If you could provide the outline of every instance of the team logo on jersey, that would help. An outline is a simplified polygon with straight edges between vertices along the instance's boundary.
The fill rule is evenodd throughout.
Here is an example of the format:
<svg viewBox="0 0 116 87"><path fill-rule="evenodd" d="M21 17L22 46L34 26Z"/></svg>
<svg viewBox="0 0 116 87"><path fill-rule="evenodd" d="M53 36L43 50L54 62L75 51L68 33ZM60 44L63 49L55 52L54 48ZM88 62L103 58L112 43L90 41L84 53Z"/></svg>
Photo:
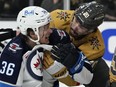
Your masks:
<svg viewBox="0 0 116 87"><path fill-rule="evenodd" d="M59 20L63 20L66 21L69 17L70 13L69 15L67 12L60 11L62 12L57 12L58 16L56 17L61 19Z"/></svg>
<svg viewBox="0 0 116 87"><path fill-rule="evenodd" d="M42 58L37 58L35 63L33 65L35 69L36 67L36 70L40 69L42 73L42 71L41 60L40 59Z"/></svg>
<svg viewBox="0 0 116 87"><path fill-rule="evenodd" d="M17 43L11 43L9 49L10 50L14 52L18 51L16 50L21 50L22 48L21 49Z"/></svg>
<svg viewBox="0 0 116 87"><path fill-rule="evenodd" d="M62 41L63 37L67 36L66 35L64 31L62 30L57 30L58 34L61 38Z"/></svg>
<svg viewBox="0 0 116 87"><path fill-rule="evenodd" d="M99 49L99 46L101 46L99 43L99 41L97 37L98 36L94 37L93 37L89 40L91 44L93 47L94 50L96 48Z"/></svg>
<svg viewBox="0 0 116 87"><path fill-rule="evenodd" d="M43 76L42 62L40 61L42 61L42 57L40 56L39 52L35 51L31 53L27 59L27 61L26 65L28 73L35 79L38 80L42 80Z"/></svg>

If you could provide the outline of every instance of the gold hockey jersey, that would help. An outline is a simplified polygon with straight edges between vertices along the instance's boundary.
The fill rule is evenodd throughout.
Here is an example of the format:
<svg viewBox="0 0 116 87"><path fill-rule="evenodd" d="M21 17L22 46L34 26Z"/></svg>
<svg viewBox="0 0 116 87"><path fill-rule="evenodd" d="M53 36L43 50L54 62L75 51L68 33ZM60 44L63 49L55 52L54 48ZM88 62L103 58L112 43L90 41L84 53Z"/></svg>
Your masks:
<svg viewBox="0 0 116 87"><path fill-rule="evenodd" d="M72 41L75 45L76 46L80 48L89 60L94 60L102 56L104 52L104 44L101 34L99 30L95 31L97 32L92 33L84 38L80 40L76 40L72 37L71 36L72 40ZM70 30L70 23L72 19L74 11L68 10L55 10L52 12L51 13L52 20L50 24L50 28L55 28L63 30L67 32L68 34ZM58 80L64 83L69 86L72 86L79 85L79 83L74 81L68 74L67 77L65 77L61 79ZM44 58L46 59L43 61L49 61L50 64L50 61L52 61L50 65L46 65L49 64L46 62L44 64L48 70L50 66L54 65L52 60L50 59L49 58L51 58L47 56L48 58ZM55 76L61 76L59 75L63 76L59 73L64 72L65 72L65 67L63 68L56 73L52 74L53 78ZM67 73L63 73L63 75L65 74Z"/></svg>
<svg viewBox="0 0 116 87"><path fill-rule="evenodd" d="M92 33L85 37L80 40L76 40L72 37L71 36L73 44L75 44L75 46L79 48L79 49L83 51L83 52L89 60L94 60L103 56L105 47L104 46L104 42L101 34L99 30L99 28L97 31ZM51 12L51 14L52 20L50 24L50 28L55 28L64 30L69 33L70 27L70 23L72 19L74 13L73 9L72 11L70 10L61 10L57 9L59 10L55 10Z"/></svg>

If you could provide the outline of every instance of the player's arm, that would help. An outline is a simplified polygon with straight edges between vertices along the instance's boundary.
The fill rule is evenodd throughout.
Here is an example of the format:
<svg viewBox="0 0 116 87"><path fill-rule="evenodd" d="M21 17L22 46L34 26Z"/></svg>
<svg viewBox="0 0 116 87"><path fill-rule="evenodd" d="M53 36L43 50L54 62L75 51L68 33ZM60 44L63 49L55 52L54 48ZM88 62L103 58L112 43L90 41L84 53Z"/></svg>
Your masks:
<svg viewBox="0 0 116 87"><path fill-rule="evenodd" d="M16 31L12 31L14 30L10 28L2 29L4 28L0 29L0 42L3 41L8 40L6 39L10 39L16 36ZM0 43L0 54L5 45L2 43Z"/></svg>
<svg viewBox="0 0 116 87"><path fill-rule="evenodd" d="M43 65L44 69L53 77L56 79L57 79L61 82L68 86L77 86L81 84L75 81L71 78L67 69L64 65L56 61L51 58L51 52L47 51L44 53Z"/></svg>
<svg viewBox="0 0 116 87"><path fill-rule="evenodd" d="M69 86L75 86L79 85L79 83L75 81L70 77L69 72L68 72L66 67L62 64L57 61L53 60L51 57L51 52L47 51L44 53L43 65L45 66L43 66L46 71L51 75L53 75L51 76L57 79L63 83ZM68 34L64 31L62 30L53 29L52 28L53 32L50 36L49 41L50 39L50 45L55 45L59 43L66 44L66 43L70 43L70 38Z"/></svg>
<svg viewBox="0 0 116 87"><path fill-rule="evenodd" d="M0 41L5 41L3 40L11 39L17 35L18 33L19 35L19 31L11 29L11 28L2 29L4 28L0 29Z"/></svg>
<svg viewBox="0 0 116 87"><path fill-rule="evenodd" d="M69 72L69 73L75 81L79 82L83 84L89 84L91 81L93 77L92 68L91 64L87 59L85 55L79 50L77 48L76 49L74 45L69 43L70 44L66 44L62 45L64 44L59 44L55 46L53 46L53 48L51 52L52 52L52 58L57 61L61 63L65 66L66 66Z"/></svg>

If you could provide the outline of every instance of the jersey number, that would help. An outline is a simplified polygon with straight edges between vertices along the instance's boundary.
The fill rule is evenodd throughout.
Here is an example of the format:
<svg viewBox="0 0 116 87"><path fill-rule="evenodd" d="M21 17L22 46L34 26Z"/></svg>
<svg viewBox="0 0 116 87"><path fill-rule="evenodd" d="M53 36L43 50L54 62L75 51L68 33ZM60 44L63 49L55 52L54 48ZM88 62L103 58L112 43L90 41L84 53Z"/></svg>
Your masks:
<svg viewBox="0 0 116 87"><path fill-rule="evenodd" d="M15 65L14 63L7 63L6 61L2 61L2 69L0 69L0 73L3 74L7 74L5 75L11 76L12 75L14 71Z"/></svg>

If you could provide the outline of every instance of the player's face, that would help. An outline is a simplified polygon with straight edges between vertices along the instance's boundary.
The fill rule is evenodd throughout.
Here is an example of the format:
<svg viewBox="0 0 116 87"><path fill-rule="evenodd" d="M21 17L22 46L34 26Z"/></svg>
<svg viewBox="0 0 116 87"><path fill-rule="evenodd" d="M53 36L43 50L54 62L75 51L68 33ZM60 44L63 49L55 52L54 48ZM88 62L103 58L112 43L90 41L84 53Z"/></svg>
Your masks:
<svg viewBox="0 0 116 87"><path fill-rule="evenodd" d="M49 28L49 24L48 24L44 26L39 28L39 32L40 40L39 42L42 44L48 44L49 42L49 37L52 32L51 28L50 30Z"/></svg>
<svg viewBox="0 0 116 87"><path fill-rule="evenodd" d="M72 21L70 27L71 25L70 33L73 37L77 38L78 37L83 36L89 33L88 29L84 27L77 21L75 17L74 17Z"/></svg>

